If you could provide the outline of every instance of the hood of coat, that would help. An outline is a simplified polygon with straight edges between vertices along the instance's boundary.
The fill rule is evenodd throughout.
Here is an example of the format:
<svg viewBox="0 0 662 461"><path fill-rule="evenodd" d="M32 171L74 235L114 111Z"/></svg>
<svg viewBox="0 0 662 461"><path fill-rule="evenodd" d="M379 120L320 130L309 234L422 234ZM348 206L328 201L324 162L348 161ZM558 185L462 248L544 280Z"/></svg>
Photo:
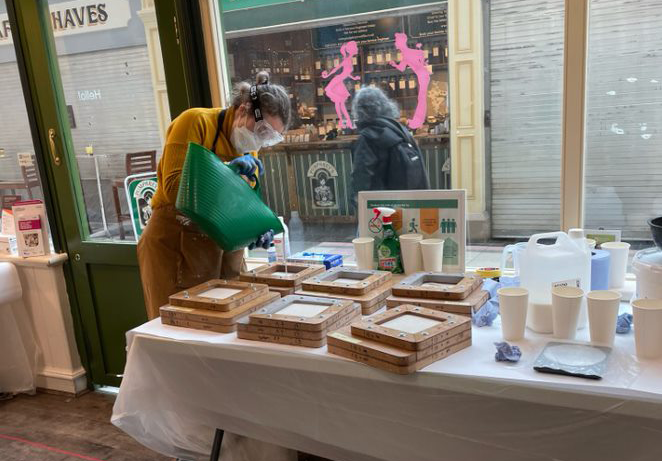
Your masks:
<svg viewBox="0 0 662 461"><path fill-rule="evenodd" d="M409 138L405 135L406 129L397 120L381 117L367 123L358 124L359 135L365 138L368 142L374 146L382 148L388 148Z"/></svg>

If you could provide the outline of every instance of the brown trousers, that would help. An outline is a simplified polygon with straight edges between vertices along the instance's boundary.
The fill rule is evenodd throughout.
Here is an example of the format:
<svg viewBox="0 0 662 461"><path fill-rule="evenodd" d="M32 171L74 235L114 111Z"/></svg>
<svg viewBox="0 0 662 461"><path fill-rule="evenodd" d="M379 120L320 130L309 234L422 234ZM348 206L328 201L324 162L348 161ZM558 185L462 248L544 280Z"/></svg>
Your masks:
<svg viewBox="0 0 662 461"><path fill-rule="evenodd" d="M231 252L223 252L216 243L204 234L191 222L171 206L155 209L137 245L137 253L147 313L150 320L159 316L159 308L168 303L168 297L177 292L216 278L234 278L244 269L243 250Z"/></svg>

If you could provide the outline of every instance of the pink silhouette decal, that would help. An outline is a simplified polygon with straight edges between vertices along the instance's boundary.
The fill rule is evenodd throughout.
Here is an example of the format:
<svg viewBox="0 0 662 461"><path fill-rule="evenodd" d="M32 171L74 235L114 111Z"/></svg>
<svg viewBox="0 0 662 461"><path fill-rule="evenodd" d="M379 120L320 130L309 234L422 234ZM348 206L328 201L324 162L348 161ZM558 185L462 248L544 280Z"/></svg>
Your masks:
<svg viewBox="0 0 662 461"><path fill-rule="evenodd" d="M395 33L395 44L397 49L401 51L402 59L396 64L393 60L388 63L403 73L408 65L413 70L418 80L418 97L417 106L413 117L407 121L410 128L415 129L423 125L427 111L427 91L430 80L430 72L427 67L427 61L424 56L424 52L420 49L422 45L418 42L415 49L407 47L407 35L403 33Z"/></svg>
<svg viewBox="0 0 662 461"><path fill-rule="evenodd" d="M347 127L354 128L346 107L346 102L349 98L350 94L345 85L344 80L348 78L355 80L359 80L361 76L352 76L353 68L352 57L359 53L356 41L349 41L341 46L340 51L343 57L342 62L329 72L325 71L321 73L322 78L328 78L340 69L343 69L329 83L325 88L326 95L335 103L335 110L340 120L340 127L343 128Z"/></svg>

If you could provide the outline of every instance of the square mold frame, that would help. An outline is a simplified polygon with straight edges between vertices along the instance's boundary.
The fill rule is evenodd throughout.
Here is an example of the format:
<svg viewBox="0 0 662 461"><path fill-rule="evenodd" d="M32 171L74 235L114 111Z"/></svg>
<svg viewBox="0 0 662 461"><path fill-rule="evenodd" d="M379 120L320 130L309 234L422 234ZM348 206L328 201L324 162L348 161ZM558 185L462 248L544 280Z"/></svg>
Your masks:
<svg viewBox="0 0 662 461"><path fill-rule="evenodd" d="M466 330L471 330L471 320L466 317L424 308L412 305L402 305L358 322L351 325L351 334L409 350L422 350ZM436 323L417 332L410 332L383 326L402 316L411 316L420 317L427 322L433 321Z"/></svg>
<svg viewBox="0 0 662 461"><path fill-rule="evenodd" d="M458 274L447 274L432 272L420 272L408 276L399 283L393 286L393 295L405 297L459 300L465 299L482 284L482 278L478 276ZM422 286L427 283L438 284L447 286Z"/></svg>
<svg viewBox="0 0 662 461"><path fill-rule="evenodd" d="M362 315L371 315L383 307L386 303L387 297L391 295L391 290L392 280L379 286L375 289L363 295L355 295L325 292L309 290L297 290L295 294L306 296L316 296L334 299L348 300L360 304L362 308Z"/></svg>
<svg viewBox="0 0 662 461"><path fill-rule="evenodd" d="M172 306L188 307L221 311L229 311L268 294L268 285L237 281L230 281L219 279L214 279L170 296L169 301ZM238 290L238 292L228 297L222 298L212 298L201 295L216 288L234 290Z"/></svg>
<svg viewBox="0 0 662 461"><path fill-rule="evenodd" d="M303 282L303 286L304 290L309 290L330 293L336 293L352 295L363 295L386 283L391 280L391 273L383 271L353 269L342 267L337 267L315 276L308 279ZM337 279L347 279L356 280L356 283L342 282L338 282Z"/></svg>
<svg viewBox="0 0 662 461"><path fill-rule="evenodd" d="M292 288L300 286L303 281L309 278L325 271L324 265L310 265L298 263L290 263L276 262L268 264L247 272L243 272L240 277L240 280L266 284L272 287L279 287ZM288 274L279 274L284 272Z"/></svg>
<svg viewBox="0 0 662 461"><path fill-rule="evenodd" d="M489 292L480 289L476 289L466 298L462 300L450 300L427 298L402 297L393 295L388 297L386 301L387 309L398 307L404 304L409 304L440 311L453 313L468 316L480 310L484 304L489 300Z"/></svg>
<svg viewBox="0 0 662 461"><path fill-rule="evenodd" d="M354 303L351 301L308 296L294 295L290 295L261 308L249 316L249 323L255 325L267 326L286 329L313 331L321 331L325 330L336 322L354 308ZM286 310L295 304L308 304L324 308L316 313L312 316L290 315L278 313L281 311Z"/></svg>

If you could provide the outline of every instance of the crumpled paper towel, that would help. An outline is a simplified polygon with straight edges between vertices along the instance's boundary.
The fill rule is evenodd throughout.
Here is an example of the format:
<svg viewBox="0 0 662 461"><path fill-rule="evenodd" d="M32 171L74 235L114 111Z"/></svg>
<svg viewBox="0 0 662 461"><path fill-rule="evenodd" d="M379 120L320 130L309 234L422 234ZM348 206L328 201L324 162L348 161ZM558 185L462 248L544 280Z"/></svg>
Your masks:
<svg viewBox="0 0 662 461"><path fill-rule="evenodd" d="M626 334L630 332L633 321L633 315L629 313L624 313L619 315L617 319L616 333L621 334Z"/></svg>
<svg viewBox="0 0 662 461"><path fill-rule="evenodd" d="M497 350L495 354L495 359L498 363L500 361L511 362L518 362L522 356L522 352L518 346L512 346L506 342L495 342L494 344Z"/></svg>

